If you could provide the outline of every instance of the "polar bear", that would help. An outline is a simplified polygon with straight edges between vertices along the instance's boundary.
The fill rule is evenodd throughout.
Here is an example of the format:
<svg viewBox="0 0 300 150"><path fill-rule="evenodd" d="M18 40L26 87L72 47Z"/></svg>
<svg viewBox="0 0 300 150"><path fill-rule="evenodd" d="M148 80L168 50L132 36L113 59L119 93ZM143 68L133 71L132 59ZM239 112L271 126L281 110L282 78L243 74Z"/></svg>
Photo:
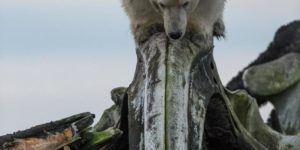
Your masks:
<svg viewBox="0 0 300 150"><path fill-rule="evenodd" d="M142 42L146 40L148 35L147 33L151 27L157 25L161 25L169 38L173 40L178 40L184 36L187 31L192 33L199 34L205 37L210 36L223 37L224 35L225 29L223 21L223 13L225 2L225 0L122 0L125 10L130 18L132 31L137 42Z"/></svg>

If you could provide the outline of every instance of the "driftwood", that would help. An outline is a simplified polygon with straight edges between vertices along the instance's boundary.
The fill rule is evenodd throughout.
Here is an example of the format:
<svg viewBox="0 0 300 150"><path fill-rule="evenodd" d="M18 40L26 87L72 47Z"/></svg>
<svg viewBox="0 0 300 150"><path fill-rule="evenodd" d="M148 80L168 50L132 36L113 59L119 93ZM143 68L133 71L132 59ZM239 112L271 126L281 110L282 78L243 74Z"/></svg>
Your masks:
<svg viewBox="0 0 300 150"><path fill-rule="evenodd" d="M137 51L138 55L138 61L136 73L134 80L130 86L128 91L129 133L129 149L187 149L201 149L202 145L202 137L204 130L204 123L207 106L211 98L221 92L219 79L212 56L212 49L207 47L202 43L203 39L196 37L186 38L179 41L169 41L163 33L152 35L151 39L139 47Z"/></svg>
<svg viewBox="0 0 300 150"><path fill-rule="evenodd" d="M77 150L94 150L98 149L104 145L108 142L119 137L124 133L120 130L115 128L109 128L103 131L99 132L93 131L91 128L92 122L93 124L94 115L90 113L83 113L81 114L75 115L58 121L52 122L37 126L31 128L27 130L21 131L11 134L0 136L0 150L70 150L68 149Z"/></svg>
<svg viewBox="0 0 300 150"><path fill-rule="evenodd" d="M275 149L296 149L300 148L300 138L296 136L292 137L286 137L270 129L262 120L259 114L258 107L251 97L246 93L240 92L232 93L225 90L221 84L213 58L212 54L212 50L202 43L203 39L199 37L188 36L180 41L168 41L164 34L154 34L151 39L138 48L138 61L135 78L128 90L128 119L129 149L202 149Z"/></svg>
<svg viewBox="0 0 300 150"><path fill-rule="evenodd" d="M213 37L204 37L189 33L182 39L178 41L170 41L163 32L152 32L152 36L144 43L138 45L137 50L138 60L134 79L128 88L117 88L112 91L112 95L115 105L108 109L94 128L88 128L92 122L93 115L88 113L73 117L60 121L55 128L42 125L35 130L27 130L29 134L17 134L0 137L0 144L3 149L13 149L17 142L37 138L50 142L49 138L53 135L69 135L63 143L55 144L60 140L55 140L54 147L40 148L36 149L56 149L61 148L70 149L105 150L109 149L124 150L136 150L140 149L149 150L217 150L223 149L228 150L300 150L300 135L287 136L275 131L265 124L261 118L256 100L245 91L230 91L222 86L213 57ZM289 96L297 93L297 86L294 90L287 90ZM79 128L74 128L78 121L85 124ZM66 129L70 129L72 134L66 134ZM42 143L33 143L33 146L38 146ZM42 133L42 136L34 133Z"/></svg>
<svg viewBox="0 0 300 150"><path fill-rule="evenodd" d="M61 120L37 126L27 130L14 133L15 134L9 134L4 136L0 136L0 150L6 149L13 150L52 150L62 148L80 139L84 130L85 130L93 123L94 115L89 113L84 113L76 115Z"/></svg>

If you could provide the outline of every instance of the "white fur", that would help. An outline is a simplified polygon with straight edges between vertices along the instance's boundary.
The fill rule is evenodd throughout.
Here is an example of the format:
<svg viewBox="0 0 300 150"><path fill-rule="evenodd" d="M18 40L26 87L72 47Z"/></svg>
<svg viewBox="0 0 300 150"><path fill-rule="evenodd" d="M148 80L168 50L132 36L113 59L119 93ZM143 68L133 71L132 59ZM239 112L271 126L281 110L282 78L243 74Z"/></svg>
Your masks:
<svg viewBox="0 0 300 150"><path fill-rule="evenodd" d="M164 24L165 32L172 32L178 30L184 33L187 31L202 35L207 36L213 35L214 30L214 26L217 22L221 22L219 24L223 25L222 16L224 8L225 0L123 0L123 5L131 21L132 31L138 41L146 34L148 28L155 24ZM184 9L184 12L181 8L183 3L189 1L189 6ZM161 3L167 4L164 9L161 8L156 5ZM175 7L177 9L174 11Z"/></svg>

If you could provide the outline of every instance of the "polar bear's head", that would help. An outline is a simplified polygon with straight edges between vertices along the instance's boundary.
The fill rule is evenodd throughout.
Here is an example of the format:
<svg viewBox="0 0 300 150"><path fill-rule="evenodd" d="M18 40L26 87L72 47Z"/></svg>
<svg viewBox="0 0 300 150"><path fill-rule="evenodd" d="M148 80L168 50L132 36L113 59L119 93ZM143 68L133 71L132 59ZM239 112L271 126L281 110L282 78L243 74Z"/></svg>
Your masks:
<svg viewBox="0 0 300 150"><path fill-rule="evenodd" d="M164 21L164 25L165 31L169 38L176 40L182 38L186 31L188 18L190 13L197 7L199 0L150 0L151 3L158 13L160 13Z"/></svg>

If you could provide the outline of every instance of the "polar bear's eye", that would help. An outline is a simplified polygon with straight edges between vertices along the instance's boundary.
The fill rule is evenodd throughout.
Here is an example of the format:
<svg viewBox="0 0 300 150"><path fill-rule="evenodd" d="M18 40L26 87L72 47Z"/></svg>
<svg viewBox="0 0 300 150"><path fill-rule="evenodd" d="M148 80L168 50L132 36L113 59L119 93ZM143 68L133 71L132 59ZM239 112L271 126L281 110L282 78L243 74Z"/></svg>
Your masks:
<svg viewBox="0 0 300 150"><path fill-rule="evenodd" d="M157 9L159 9L159 7L157 3L153 3L154 7Z"/></svg>
<svg viewBox="0 0 300 150"><path fill-rule="evenodd" d="M181 6L186 7L189 5L189 2L186 2Z"/></svg>
<svg viewBox="0 0 300 150"><path fill-rule="evenodd" d="M159 5L163 10L165 7L166 6L162 3L159 3Z"/></svg>

